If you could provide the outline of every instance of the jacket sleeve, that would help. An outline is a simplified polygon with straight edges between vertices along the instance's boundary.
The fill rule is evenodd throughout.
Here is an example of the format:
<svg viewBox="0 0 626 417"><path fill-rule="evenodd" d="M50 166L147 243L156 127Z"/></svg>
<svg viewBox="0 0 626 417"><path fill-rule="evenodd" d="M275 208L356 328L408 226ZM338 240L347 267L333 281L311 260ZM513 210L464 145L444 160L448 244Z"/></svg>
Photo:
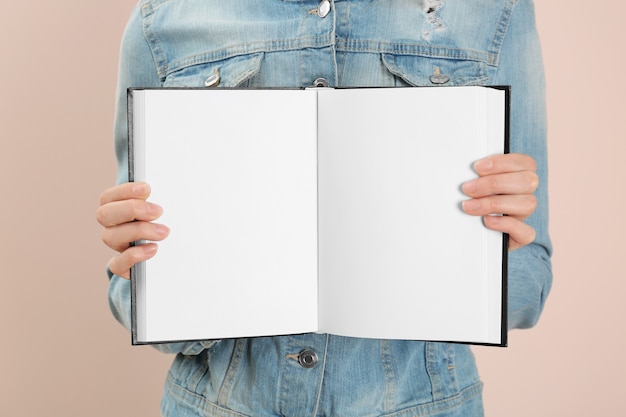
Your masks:
<svg viewBox="0 0 626 417"><path fill-rule="evenodd" d="M114 133L115 139L115 148L118 166L117 184L128 181L128 142L127 119L127 87L161 87L161 81L149 46L144 36L140 4L132 13L122 39L116 96L116 107ZM130 281L113 274L107 269L109 280L109 286L108 297L111 310L116 319L130 331L131 325L130 287ZM157 349L163 352L170 353L198 354L215 343L215 341L203 341L153 345Z"/></svg>
<svg viewBox="0 0 626 417"><path fill-rule="evenodd" d="M541 182L536 192L538 203L536 211L526 222L536 229L536 240L532 244L509 253L508 312L508 329L533 327L537 322L552 284L552 271L550 258L553 251L548 230L548 195L547 142L545 90L545 84L541 50L535 24L533 0L517 0L502 40L499 63L493 80L496 85L511 85L511 113L510 128L511 152L528 154L535 158L538 168L537 173Z"/></svg>

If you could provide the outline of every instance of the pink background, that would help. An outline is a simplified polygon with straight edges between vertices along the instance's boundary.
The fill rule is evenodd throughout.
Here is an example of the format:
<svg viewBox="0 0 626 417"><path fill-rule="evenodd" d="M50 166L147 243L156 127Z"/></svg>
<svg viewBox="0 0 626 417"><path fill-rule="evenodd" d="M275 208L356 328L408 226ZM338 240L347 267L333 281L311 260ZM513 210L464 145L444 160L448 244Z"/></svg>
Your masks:
<svg viewBox="0 0 626 417"><path fill-rule="evenodd" d="M0 293L0 414L20 416L157 416L162 384L171 358L146 347L131 347L128 333L115 322L107 307L104 265L112 253L102 245L94 214L100 192L114 183L115 171L111 133L118 48L123 26L135 0L33 0L21 2L2 0L0 19L0 141L0 235L0 270L2 286ZM534 330L511 332L509 349L475 348L484 381L486 410L488 416L623 416L626 330L624 252L626 188L625 84L623 77L626 56L625 7L621 1L543 0L536 5L548 76L551 230L556 250L554 261L555 285L540 324Z"/></svg>

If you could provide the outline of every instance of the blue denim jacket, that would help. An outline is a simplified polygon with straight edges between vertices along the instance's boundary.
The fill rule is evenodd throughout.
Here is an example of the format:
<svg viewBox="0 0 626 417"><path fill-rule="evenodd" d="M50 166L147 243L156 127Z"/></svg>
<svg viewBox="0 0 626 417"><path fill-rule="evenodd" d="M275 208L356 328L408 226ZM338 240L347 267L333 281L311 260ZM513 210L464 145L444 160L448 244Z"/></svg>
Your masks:
<svg viewBox="0 0 626 417"><path fill-rule="evenodd" d="M330 86L355 86L512 85L511 151L529 154L536 158L541 185L537 191L538 209L528 221L537 231L536 242L509 254L509 328L525 328L536 324L551 284L550 245L548 226L546 131L543 71L532 0L230 0L143 0L132 14L122 44L115 136L120 182L127 182L126 88L170 86L265 87L308 87L318 78L326 79ZM301 335L158 345L157 349L177 354L166 381L161 411L167 416L482 416L481 384L469 346L433 342L354 339L322 334ZM111 275L109 298L114 317L130 328L129 281ZM208 323L221 317L206 317Z"/></svg>

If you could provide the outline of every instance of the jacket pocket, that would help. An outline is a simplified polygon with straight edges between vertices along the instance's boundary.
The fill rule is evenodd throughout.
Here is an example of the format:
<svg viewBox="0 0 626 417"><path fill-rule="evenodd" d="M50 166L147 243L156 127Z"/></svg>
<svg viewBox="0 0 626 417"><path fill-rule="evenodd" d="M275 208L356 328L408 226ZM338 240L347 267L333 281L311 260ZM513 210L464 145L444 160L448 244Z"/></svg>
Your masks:
<svg viewBox="0 0 626 417"><path fill-rule="evenodd" d="M408 86L435 86L440 85L451 86L474 85L483 85L487 83L489 79L487 72L487 65L482 61L460 60L448 58L439 58L409 55L382 54L382 61L387 70Z"/></svg>
<svg viewBox="0 0 626 417"><path fill-rule="evenodd" d="M252 86L254 77L260 71L263 58L263 53L253 53L255 54L241 55L218 61L197 63L192 64L173 70L167 74L163 86L166 87L248 87Z"/></svg>

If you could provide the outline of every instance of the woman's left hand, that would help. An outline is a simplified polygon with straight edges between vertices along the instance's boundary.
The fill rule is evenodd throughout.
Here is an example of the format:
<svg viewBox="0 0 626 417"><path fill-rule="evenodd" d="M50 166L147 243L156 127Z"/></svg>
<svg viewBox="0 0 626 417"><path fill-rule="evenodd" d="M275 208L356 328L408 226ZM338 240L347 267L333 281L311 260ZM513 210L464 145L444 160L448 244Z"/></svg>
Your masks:
<svg viewBox="0 0 626 417"><path fill-rule="evenodd" d="M473 167L479 177L463 184L462 188L463 192L472 198L463 202L463 210L470 215L483 216L485 226L490 229L509 234L509 250L514 250L529 244L533 242L536 234L534 228L523 222L536 210L537 200L533 193L537 189L539 181L536 171L536 161L528 155L511 153L507 154L491 156L476 162Z"/></svg>

